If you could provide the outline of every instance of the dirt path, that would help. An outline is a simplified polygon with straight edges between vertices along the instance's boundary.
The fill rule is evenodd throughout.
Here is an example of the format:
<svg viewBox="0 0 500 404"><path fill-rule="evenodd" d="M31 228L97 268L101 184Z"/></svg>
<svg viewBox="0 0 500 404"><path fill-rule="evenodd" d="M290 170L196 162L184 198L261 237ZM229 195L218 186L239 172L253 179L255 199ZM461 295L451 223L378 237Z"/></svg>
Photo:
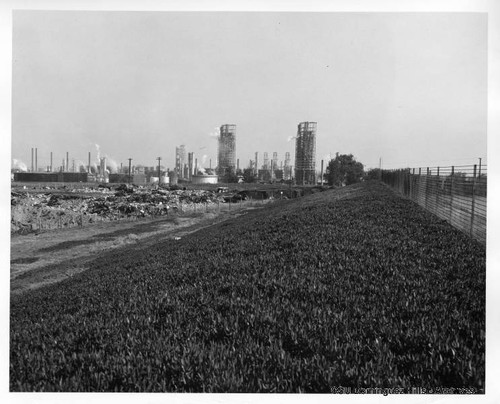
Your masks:
<svg viewBox="0 0 500 404"><path fill-rule="evenodd" d="M92 261L99 255L111 250L121 248L140 243L146 247L150 243L155 243L163 239L175 239L222 221L244 214L249 210L257 208L249 207L238 211L217 214L213 212L194 214L187 216L171 216L132 222L126 222L122 221L99 223L81 228L60 229L38 234L20 235L11 235L11 294L17 294L63 280L87 269Z"/></svg>

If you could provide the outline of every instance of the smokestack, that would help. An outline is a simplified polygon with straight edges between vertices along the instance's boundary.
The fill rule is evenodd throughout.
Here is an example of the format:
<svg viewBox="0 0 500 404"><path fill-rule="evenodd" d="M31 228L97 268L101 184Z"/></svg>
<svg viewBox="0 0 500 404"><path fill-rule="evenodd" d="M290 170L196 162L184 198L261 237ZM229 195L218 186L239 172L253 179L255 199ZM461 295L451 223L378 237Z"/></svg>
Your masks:
<svg viewBox="0 0 500 404"><path fill-rule="evenodd" d="M258 171L258 152L255 152L255 175L257 175Z"/></svg>
<svg viewBox="0 0 500 404"><path fill-rule="evenodd" d="M54 171L53 170L53 155L51 151L50 156L50 172Z"/></svg>
<svg viewBox="0 0 500 404"><path fill-rule="evenodd" d="M197 169L198 165L198 161L196 157L195 159L195 166L194 175L197 175L198 173L198 167Z"/></svg>
<svg viewBox="0 0 500 404"><path fill-rule="evenodd" d="M237 159L237 170L239 170L239 159Z"/></svg>
<svg viewBox="0 0 500 404"><path fill-rule="evenodd" d="M31 148L31 172L35 171L34 170L34 150L35 149Z"/></svg>
<svg viewBox="0 0 500 404"><path fill-rule="evenodd" d="M65 162L63 158L62 160L62 164L61 169L62 173L64 171L64 167L66 166L64 166Z"/></svg>
<svg viewBox="0 0 500 404"><path fill-rule="evenodd" d="M89 150L88 155L88 173L92 172L91 171L91 153Z"/></svg>
<svg viewBox="0 0 500 404"><path fill-rule="evenodd" d="M38 171L37 166L37 148L35 148L35 172L36 172Z"/></svg>
<svg viewBox="0 0 500 404"><path fill-rule="evenodd" d="M195 153L191 152L189 153L188 154L188 179L190 182L192 178L193 166L193 160L194 154Z"/></svg>
<svg viewBox="0 0 500 404"><path fill-rule="evenodd" d="M106 158L104 157L105 158L101 158L100 165L100 173L104 178L106 171Z"/></svg>
<svg viewBox="0 0 500 404"><path fill-rule="evenodd" d="M66 169L68 172L69 168L69 154L67 151L66 156Z"/></svg>

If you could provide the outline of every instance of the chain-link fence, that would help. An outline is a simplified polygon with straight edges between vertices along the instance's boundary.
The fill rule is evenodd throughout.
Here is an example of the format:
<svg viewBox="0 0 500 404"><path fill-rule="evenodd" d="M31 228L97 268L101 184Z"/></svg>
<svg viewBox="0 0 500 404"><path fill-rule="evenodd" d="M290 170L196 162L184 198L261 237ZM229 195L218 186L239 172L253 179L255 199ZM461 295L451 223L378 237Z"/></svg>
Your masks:
<svg viewBox="0 0 500 404"><path fill-rule="evenodd" d="M487 165L465 165L463 166L433 167L393 170L382 170L381 177L382 181L396 189L405 196L411 199L430 212L447 221L453 226L466 233L483 244L486 244L487 188Z"/></svg>

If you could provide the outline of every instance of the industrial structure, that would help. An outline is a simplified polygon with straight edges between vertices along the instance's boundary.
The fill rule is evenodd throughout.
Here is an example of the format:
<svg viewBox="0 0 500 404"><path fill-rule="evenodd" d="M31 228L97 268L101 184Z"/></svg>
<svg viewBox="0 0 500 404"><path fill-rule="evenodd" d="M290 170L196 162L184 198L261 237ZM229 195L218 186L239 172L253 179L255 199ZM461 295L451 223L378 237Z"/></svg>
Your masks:
<svg viewBox="0 0 500 404"><path fill-rule="evenodd" d="M157 166L132 165L132 158L128 158L128 165L118 164L110 157L100 155L98 146L96 159L88 151L88 163L75 158L70 159L70 152L65 152L65 158L59 161L61 165L53 165L53 153L50 151L50 166L45 160L41 169L37 148L31 148L31 167L19 160L13 159L14 165L11 172L12 179L27 181L70 181L68 180L106 183L125 182L141 185L151 183L169 184L198 183L213 183L218 181L233 182L237 177L240 181L250 172L254 177L247 181L274 182L292 181L299 185L312 185L316 183L316 122L301 122L298 126L295 149L295 163L291 158L291 152L284 153L284 158L278 159L278 152L261 152L255 152L255 160L250 159L248 166L249 172L243 173L236 155L236 124L225 124L219 127L217 155L215 169L212 169L212 158L209 167L200 166L194 152L188 152L185 145L175 146L175 165L172 170L160 165L161 158L157 158ZM36 174L64 173L66 175L38 175ZM204 155L202 161L205 162L209 156Z"/></svg>
<svg viewBox="0 0 500 404"><path fill-rule="evenodd" d="M293 167L291 166L290 159L290 152L286 152L285 154L285 158L283 170L283 178L286 182L287 181L292 179L292 175Z"/></svg>
<svg viewBox="0 0 500 404"><path fill-rule="evenodd" d="M175 170L178 177L184 178L185 169L186 163L186 152L185 145L181 145L177 147L176 146L175 165Z"/></svg>
<svg viewBox="0 0 500 404"><path fill-rule="evenodd" d="M316 182L316 176L315 172L316 164L316 136L317 122L299 122L296 139L295 158L295 178L296 184L304 185L309 184L314 185Z"/></svg>
<svg viewBox="0 0 500 404"><path fill-rule="evenodd" d="M220 135L218 141L218 158L217 175L224 175L236 170L236 125L232 124L225 124L220 127Z"/></svg>
<svg viewBox="0 0 500 404"><path fill-rule="evenodd" d="M218 182L218 176L216 175L193 175L192 178L192 184L200 185L203 184L217 184Z"/></svg>

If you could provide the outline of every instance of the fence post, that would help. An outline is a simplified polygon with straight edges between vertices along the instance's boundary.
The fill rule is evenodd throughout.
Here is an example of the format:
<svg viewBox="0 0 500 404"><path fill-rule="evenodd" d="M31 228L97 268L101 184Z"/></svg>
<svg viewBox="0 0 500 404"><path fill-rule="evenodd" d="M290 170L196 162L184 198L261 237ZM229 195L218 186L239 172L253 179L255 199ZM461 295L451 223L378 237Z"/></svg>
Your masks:
<svg viewBox="0 0 500 404"><path fill-rule="evenodd" d="M450 224L454 225L453 224L452 222L453 216L453 203L454 185L454 166L452 166L451 178L450 189Z"/></svg>
<svg viewBox="0 0 500 404"><path fill-rule="evenodd" d="M409 186L409 198L412 199L413 193L413 177L411 169L410 168L408 172ZM413 172L414 174L414 170L413 168Z"/></svg>
<svg viewBox="0 0 500 404"><path fill-rule="evenodd" d="M409 169L405 171L405 184L406 190L405 188L406 196L409 197L410 197L411 193L410 170L411 169Z"/></svg>
<svg viewBox="0 0 500 404"><path fill-rule="evenodd" d="M428 210L428 205L429 183L429 176L430 174L429 167L427 167L427 171L425 181L425 191L424 189L425 195L425 209Z"/></svg>
<svg viewBox="0 0 500 404"><path fill-rule="evenodd" d="M476 178L476 174L477 166L475 163L474 168L473 176L472 191L472 200L471 215L470 234L471 238L473 235L473 230L475 211L475 192Z"/></svg>
<svg viewBox="0 0 500 404"><path fill-rule="evenodd" d="M438 165L437 169L437 173L436 192L436 209L439 213L440 211L440 195L441 191L440 180L440 168Z"/></svg>

